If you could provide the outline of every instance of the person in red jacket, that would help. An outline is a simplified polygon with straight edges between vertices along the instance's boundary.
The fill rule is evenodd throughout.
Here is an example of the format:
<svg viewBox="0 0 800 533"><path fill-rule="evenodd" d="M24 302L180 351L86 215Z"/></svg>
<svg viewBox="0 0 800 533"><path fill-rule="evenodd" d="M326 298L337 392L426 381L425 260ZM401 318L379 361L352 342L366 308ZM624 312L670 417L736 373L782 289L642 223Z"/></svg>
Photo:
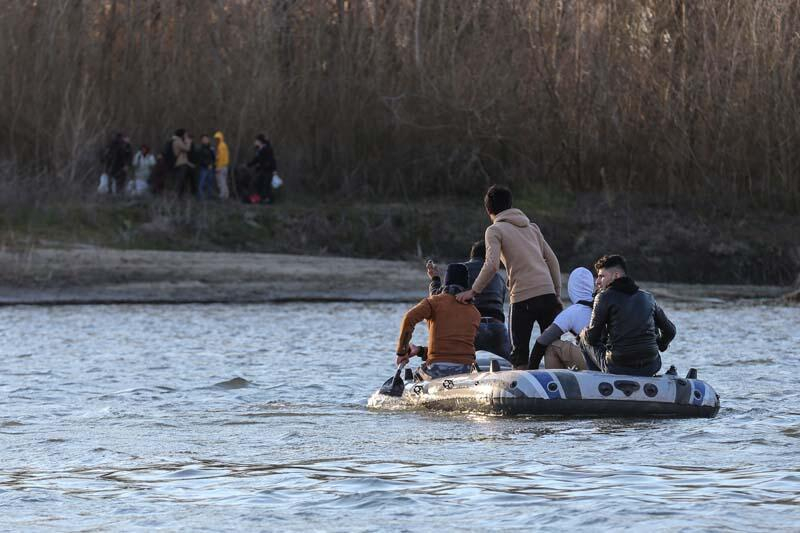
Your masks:
<svg viewBox="0 0 800 533"><path fill-rule="evenodd" d="M417 371L418 378L427 380L448 375L470 372L475 363L475 354L474 339L480 323L480 314L474 305L461 303L456 300L455 295L463 291L468 284L468 270L464 264L456 263L448 265L445 277L445 286L440 293L426 298L406 313L402 323L396 351L398 365L404 364L413 356L420 356L424 361ZM429 340L429 347L416 346L410 343L415 326L423 320L428 320Z"/></svg>

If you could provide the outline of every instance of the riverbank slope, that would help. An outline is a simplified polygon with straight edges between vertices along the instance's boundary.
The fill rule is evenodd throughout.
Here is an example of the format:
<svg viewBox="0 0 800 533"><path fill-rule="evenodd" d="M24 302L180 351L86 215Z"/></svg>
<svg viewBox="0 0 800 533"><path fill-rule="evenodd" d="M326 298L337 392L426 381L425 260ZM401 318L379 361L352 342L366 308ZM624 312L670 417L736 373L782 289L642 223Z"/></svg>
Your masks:
<svg viewBox="0 0 800 533"><path fill-rule="evenodd" d="M5 208L0 214L0 288L4 302L179 301L272 301L290 299L414 300L424 293L425 281L421 266L428 257L441 262L464 259L472 242L481 238L488 222L479 205L458 200L403 203L306 202L263 206L161 199L137 201L119 200L29 208ZM591 264L601 253L616 252L627 256L633 278L666 284L745 285L721 291L728 297L768 296L790 292L800 270L800 244L795 236L800 217L788 214L758 212L736 213L717 210L682 209L596 197L569 198L541 196L521 198L515 203L537 222L559 258L562 271Z"/></svg>
<svg viewBox="0 0 800 533"><path fill-rule="evenodd" d="M0 305L51 305L149 303L252 303L302 301L355 301L412 302L425 296L427 280L421 262L274 254L133 250L120 250L84 246L80 247L36 249L25 252L0 251ZM642 286L664 299L714 304L731 299L778 299L785 291L784 287L769 286L669 284L645 281ZM567 298L565 285L562 297Z"/></svg>

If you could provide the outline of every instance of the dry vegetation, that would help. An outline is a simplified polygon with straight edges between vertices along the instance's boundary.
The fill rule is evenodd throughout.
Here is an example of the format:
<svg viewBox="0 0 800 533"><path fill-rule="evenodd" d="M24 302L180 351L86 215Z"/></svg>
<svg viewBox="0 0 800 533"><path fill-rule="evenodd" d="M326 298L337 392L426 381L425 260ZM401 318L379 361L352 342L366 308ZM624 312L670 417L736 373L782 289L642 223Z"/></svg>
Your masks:
<svg viewBox="0 0 800 533"><path fill-rule="evenodd" d="M0 18L0 175L0 199L18 201L26 194L41 194L39 185L56 184L59 195L89 191L95 179L99 147L115 129L159 147L171 130L182 125L196 132L220 127L243 156L253 134L264 129L272 138L283 169L294 187L316 194L414 196L426 194L474 194L489 182L502 181L517 187L646 194L669 203L697 199L792 210L800 208L800 58L800 1L788 0L6 0Z"/></svg>

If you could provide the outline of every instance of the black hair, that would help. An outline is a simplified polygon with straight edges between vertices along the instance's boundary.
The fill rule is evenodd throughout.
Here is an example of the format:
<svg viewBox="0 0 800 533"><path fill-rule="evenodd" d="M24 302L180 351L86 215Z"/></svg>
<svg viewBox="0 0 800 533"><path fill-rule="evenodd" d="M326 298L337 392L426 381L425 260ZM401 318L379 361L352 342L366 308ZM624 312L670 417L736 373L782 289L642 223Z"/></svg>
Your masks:
<svg viewBox="0 0 800 533"><path fill-rule="evenodd" d="M492 185L488 190L485 196L484 201L486 209L490 214L495 215L512 207L512 195L510 190L506 187L498 185Z"/></svg>
<svg viewBox="0 0 800 533"><path fill-rule="evenodd" d="M186 130L182 128L175 130L175 136L179 137L183 137L186 133Z"/></svg>
<svg viewBox="0 0 800 533"><path fill-rule="evenodd" d="M269 142L264 134L259 134L254 138L263 144L268 144L268 142Z"/></svg>
<svg viewBox="0 0 800 533"><path fill-rule="evenodd" d="M475 241L471 247L470 254L470 259L481 259L485 260L486 252L485 240Z"/></svg>
<svg viewBox="0 0 800 533"><path fill-rule="evenodd" d="M623 256L615 254L610 255L604 255L596 261L594 265L595 271L599 271L600 269L619 268L627 275L627 269L626 262Z"/></svg>

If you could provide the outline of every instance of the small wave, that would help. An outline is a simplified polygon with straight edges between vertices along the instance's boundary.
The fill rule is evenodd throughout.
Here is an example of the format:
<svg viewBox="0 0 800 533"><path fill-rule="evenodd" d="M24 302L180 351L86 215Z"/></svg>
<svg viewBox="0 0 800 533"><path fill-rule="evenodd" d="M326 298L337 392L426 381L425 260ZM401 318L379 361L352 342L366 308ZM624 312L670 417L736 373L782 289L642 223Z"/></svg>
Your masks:
<svg viewBox="0 0 800 533"><path fill-rule="evenodd" d="M400 397L394 397L376 392L367 400L367 407L371 409L388 410L412 410L416 408L413 404L404 398Z"/></svg>
<svg viewBox="0 0 800 533"><path fill-rule="evenodd" d="M765 365L772 364L775 362L772 358L766 357L764 358L757 358L739 361L733 364L741 366L746 365Z"/></svg>
<svg viewBox="0 0 800 533"><path fill-rule="evenodd" d="M229 380L217 383L213 386L220 388L229 390L232 389L237 389L244 388L252 386L252 382L240 377L236 377Z"/></svg>
<svg viewBox="0 0 800 533"><path fill-rule="evenodd" d="M98 397L101 400L107 400L112 399L119 396L133 396L138 397L147 394L158 394L159 391L150 388L144 387L135 387L137 388L132 388L120 390L109 393L104 394Z"/></svg>
<svg viewBox="0 0 800 533"><path fill-rule="evenodd" d="M782 433L787 436L790 437L796 438L800 438L800 427L789 427L791 428L786 428L781 430Z"/></svg>

